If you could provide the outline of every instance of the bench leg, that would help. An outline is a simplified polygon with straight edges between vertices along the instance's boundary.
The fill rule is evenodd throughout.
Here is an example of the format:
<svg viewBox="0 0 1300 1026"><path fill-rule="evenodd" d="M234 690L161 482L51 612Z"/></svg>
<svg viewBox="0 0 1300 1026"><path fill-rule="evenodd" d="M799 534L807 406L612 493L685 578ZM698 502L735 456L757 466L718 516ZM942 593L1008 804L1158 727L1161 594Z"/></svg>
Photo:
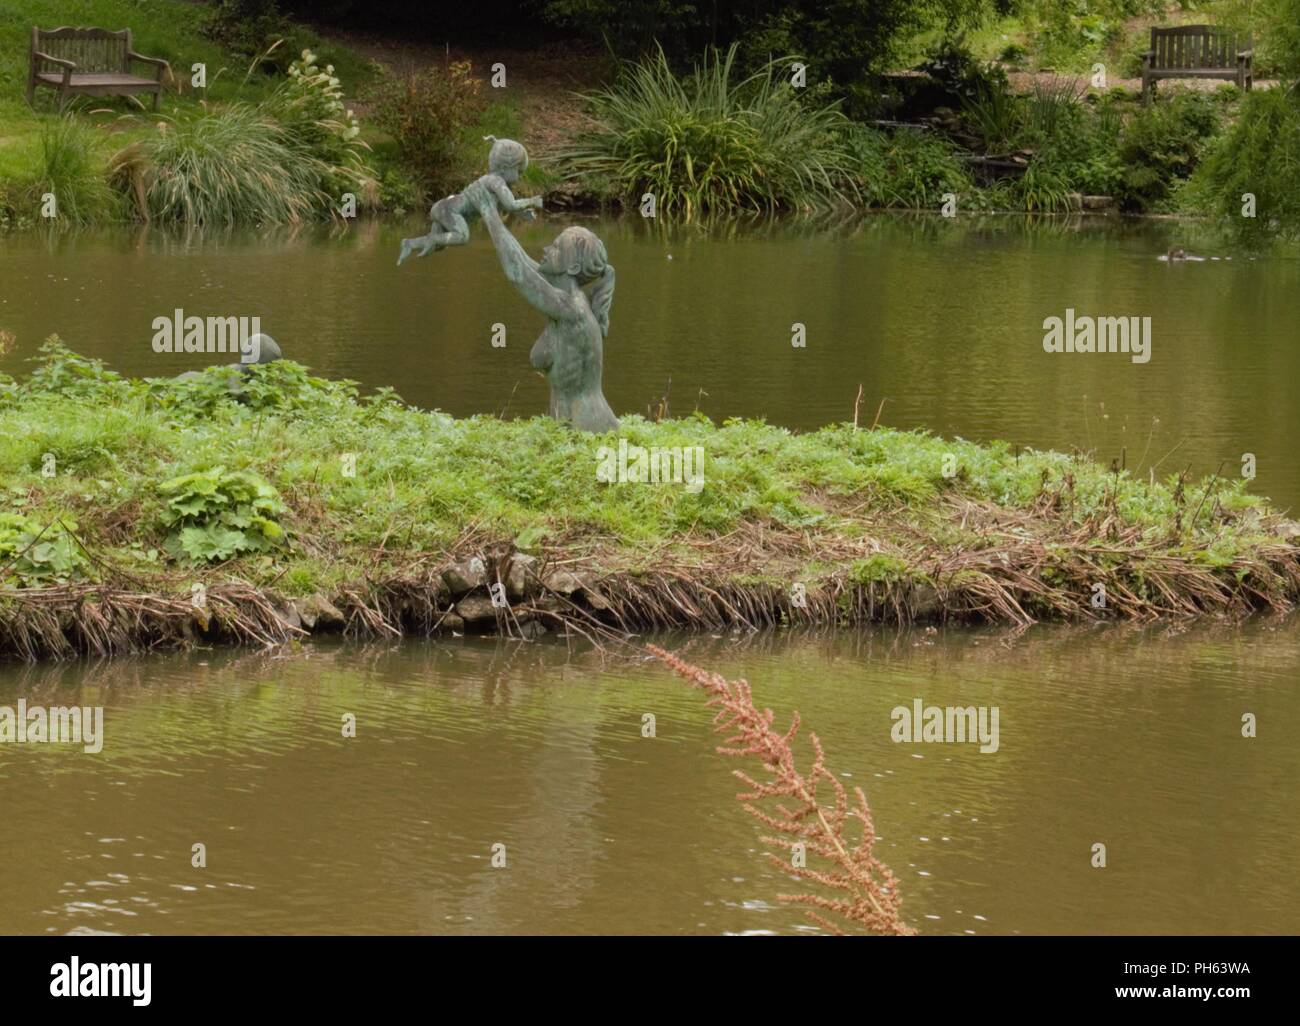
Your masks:
<svg viewBox="0 0 1300 1026"><path fill-rule="evenodd" d="M152 108L154 112L158 112L160 108L161 93L160 89L153 92L153 104Z"/></svg>
<svg viewBox="0 0 1300 1026"><path fill-rule="evenodd" d="M34 102L36 83L36 79L29 77L26 92L26 98L29 106L34 106Z"/></svg>
<svg viewBox="0 0 1300 1026"><path fill-rule="evenodd" d="M1155 79L1144 75L1143 79L1142 96L1143 105L1149 103L1154 95L1155 87Z"/></svg>

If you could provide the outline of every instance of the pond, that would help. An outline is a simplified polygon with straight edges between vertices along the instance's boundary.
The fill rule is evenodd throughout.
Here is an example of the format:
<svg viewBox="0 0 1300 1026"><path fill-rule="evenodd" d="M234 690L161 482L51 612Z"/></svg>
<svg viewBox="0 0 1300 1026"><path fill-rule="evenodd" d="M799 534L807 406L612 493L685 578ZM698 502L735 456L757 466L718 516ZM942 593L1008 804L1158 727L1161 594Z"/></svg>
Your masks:
<svg viewBox="0 0 1300 1026"><path fill-rule="evenodd" d="M1168 263L1158 258L1193 230L1172 221L1029 225L1023 219L872 216L842 225L783 223L717 229L656 229L641 221L586 221L604 240L619 274L606 353L605 391L616 413L642 412L668 392L670 413L760 417L800 430L851 419L861 383L860 421L885 424L1029 447L1089 451L1139 472L1241 475L1243 453L1255 455L1254 489L1290 509L1300 503L1299 331L1300 261L1294 252L1259 259L1206 245L1204 262ZM401 237L424 229L415 221L361 224L350 231L214 235L186 240L143 230L7 237L0 247L0 325L21 340L10 369L51 332L130 376L176 374L223 357L153 352L153 319L174 314L257 317L288 354L326 375L395 388L408 402L461 415L504 411L509 417L546 412L547 385L528 365L528 351L544 322L506 283L481 226L466 247L394 266ZM1091 317L1151 317L1151 357L1142 365L1123 353L1045 353L1043 320L1068 312ZM568 216L513 227L534 257ZM791 346L795 323L806 326L805 347ZM491 344L497 323L505 326L504 347Z"/></svg>
<svg viewBox="0 0 1300 1026"><path fill-rule="evenodd" d="M106 663L0 664L0 704L103 705L106 740L98 756L53 746L0 745L0 795L9 825L0 855L0 932L790 933L814 928L777 899L793 882L762 858L761 830L736 803L731 761L716 754L703 697L656 664L564 645L472 639L150 656ZM1298 259L1202 248L1219 259L1170 264L1157 258L1191 230L1171 222L1030 226L1020 219L946 220L881 215L834 226L787 223L704 231L592 219L618 270L604 388L616 412L643 412L668 391L671 413L758 417L801 430L851 418L861 384L860 422L885 424L1037 448L1082 449L1140 472L1241 475L1243 453L1255 455L1254 490L1291 509L1300 503ZM662 639L708 669L746 678L783 723L795 708L824 741L834 770L867 790L881 837L876 853L900 876L906 919L926 933L1297 933L1300 919L1290 865L1300 842L1300 753L1289 729L1300 717L1300 632L1291 618L1195 628L883 631ZM526 359L542 320L510 289L481 230L466 248L394 266L400 239L423 229L411 223L178 238L145 230L8 236L0 244L0 327L17 334L24 357L50 332L129 376L175 374L224 358L154 353L152 320L172 314L257 317L288 354L324 375L395 388L409 402L458 414L544 412L547 388ZM891 710L923 704L998 707L999 747L894 743ZM1150 316L1152 358L1043 351L1045 318ZM556 231L555 222L514 227L534 256ZM207 868L191 867L192 845L206 845ZM1258 737L1242 737L1243 714L1257 717ZM1106 844L1106 868L1090 864L1096 843ZM656 737L642 737L643 714L655 714ZM791 346L793 324L805 325L806 345ZM343 738L340 723L350 713L358 736Z"/></svg>
<svg viewBox="0 0 1300 1026"><path fill-rule="evenodd" d="M763 859L759 828L735 801L737 761L717 755L702 695L658 665L568 650L563 644L466 639L455 642L309 648L280 654L205 652L104 663L0 667L0 704L103 705L105 742L98 756L56 745L0 746L0 788L6 813L0 932L748 933L811 930L800 912L777 903L793 882ZM1292 870L1300 832L1293 782L1300 776L1300 749L1294 745L1300 641L1294 624L1260 623L1189 631L1033 629L1018 638L987 631L837 633L664 641L730 677L745 675L782 726L794 708L825 743L831 769L868 792L880 836L876 852L900 877L906 919L925 933L1295 933L1300 927ZM998 706L998 752L981 754L977 745L894 743L890 710L919 698L928 704ZM1258 717L1258 738L1241 737L1242 713ZM1107 867L1092 868L1092 845L1107 845ZM206 845L206 869L190 866L193 844ZM491 867L492 845L505 845L506 867ZM356 738L342 737L343 715L356 716ZM643 714L655 715L655 737L642 737Z"/></svg>

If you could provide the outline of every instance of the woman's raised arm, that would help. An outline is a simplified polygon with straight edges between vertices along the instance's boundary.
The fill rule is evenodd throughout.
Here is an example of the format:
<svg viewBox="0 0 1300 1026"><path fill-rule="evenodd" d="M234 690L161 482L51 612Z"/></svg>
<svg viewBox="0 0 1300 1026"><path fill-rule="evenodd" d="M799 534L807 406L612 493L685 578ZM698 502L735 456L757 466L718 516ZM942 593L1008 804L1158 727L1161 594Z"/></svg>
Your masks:
<svg viewBox="0 0 1300 1026"><path fill-rule="evenodd" d="M506 276L517 288L527 301L546 316L553 319L567 319L574 316L575 310L567 294L549 283L538 269L538 263L530 258L502 221L495 200L487 189L476 182L465 191L476 206L489 232Z"/></svg>

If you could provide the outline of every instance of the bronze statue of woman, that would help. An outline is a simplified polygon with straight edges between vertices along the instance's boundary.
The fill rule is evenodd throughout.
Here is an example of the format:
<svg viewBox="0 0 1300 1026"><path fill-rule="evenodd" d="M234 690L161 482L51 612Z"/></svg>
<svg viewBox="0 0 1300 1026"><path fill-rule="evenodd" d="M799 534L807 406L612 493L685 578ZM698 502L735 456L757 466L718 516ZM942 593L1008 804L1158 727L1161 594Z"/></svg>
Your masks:
<svg viewBox="0 0 1300 1026"><path fill-rule="evenodd" d="M602 241L588 229L576 226L565 229L543 252L542 262L533 261L505 226L492 196L477 182L465 189L465 198L474 203L488 229L506 275L523 297L549 320L530 352L531 365L545 375L550 385L550 415L585 431L602 432L618 429L618 421L602 393L603 340L608 331L609 315L616 277ZM589 297L582 287L595 281Z"/></svg>

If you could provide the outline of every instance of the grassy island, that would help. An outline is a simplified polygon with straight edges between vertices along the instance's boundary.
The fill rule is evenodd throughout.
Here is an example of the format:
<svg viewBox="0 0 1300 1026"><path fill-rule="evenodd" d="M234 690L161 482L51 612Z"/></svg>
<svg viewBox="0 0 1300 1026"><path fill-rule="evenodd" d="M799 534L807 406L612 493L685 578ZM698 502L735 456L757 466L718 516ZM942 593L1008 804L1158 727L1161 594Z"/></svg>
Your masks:
<svg viewBox="0 0 1300 1026"><path fill-rule="evenodd" d="M802 435L757 421L712 422L702 415L657 423L628 416L617 433L584 436L548 419L457 418L408 406L389 388L364 397L352 383L318 379L297 363L215 368L180 379L128 380L51 339L28 379L0 378L0 653L24 657L77 652L113 652L200 640L273 643L316 630L376 634L481 630L526 635L570 629L595 634L670 626L707 629L805 623L950 620L1025 623L1041 619L1182 617L1287 608L1300 594L1300 529L1236 481L1138 478L1078 456L840 424ZM608 464L622 442L634 450L699 453L702 476L693 482L609 480Z"/></svg>

